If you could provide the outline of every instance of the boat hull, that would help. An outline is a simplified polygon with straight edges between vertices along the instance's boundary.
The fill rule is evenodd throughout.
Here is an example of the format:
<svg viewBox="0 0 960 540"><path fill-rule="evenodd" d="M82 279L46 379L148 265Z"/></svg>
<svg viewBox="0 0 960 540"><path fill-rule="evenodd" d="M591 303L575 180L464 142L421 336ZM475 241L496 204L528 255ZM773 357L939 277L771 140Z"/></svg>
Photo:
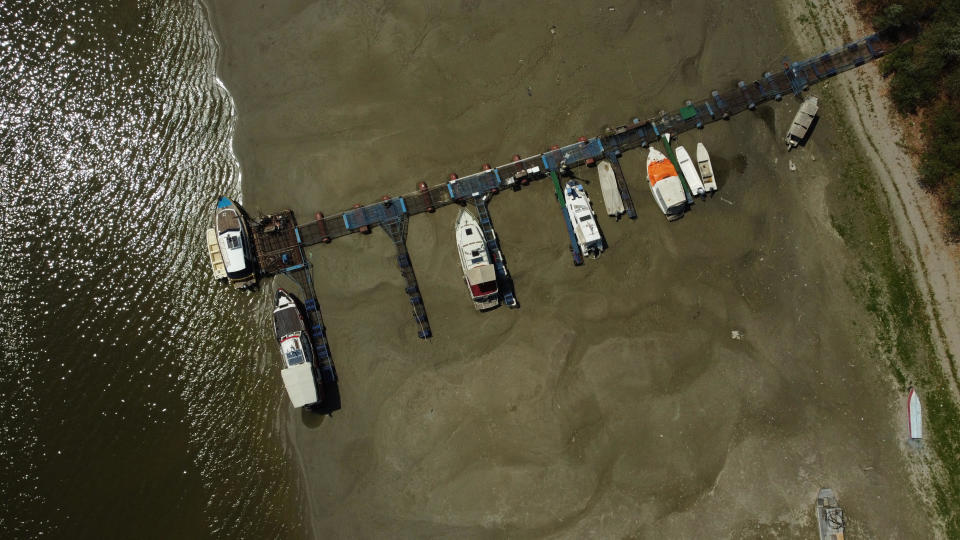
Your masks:
<svg viewBox="0 0 960 540"><path fill-rule="evenodd" d="M479 223L473 215L465 209L461 209L455 225L455 230L459 256L465 284L477 311L484 311L498 306L500 302L499 288L496 276L496 272Z"/></svg>
<svg viewBox="0 0 960 540"><path fill-rule="evenodd" d="M818 530L821 540L843 540L845 524L842 510L839 506L835 495L832 489L824 488L818 492L816 508L816 516L818 524Z"/></svg>
<svg viewBox="0 0 960 540"><path fill-rule="evenodd" d="M226 197L221 197L218 202L214 220L214 228L216 232L220 255L225 268L228 280L234 287L239 288L251 287L256 284L255 257L253 253L252 239L248 229L246 218L241 208L233 201Z"/></svg>
<svg viewBox="0 0 960 540"><path fill-rule="evenodd" d="M583 254L596 258L604 251L603 238L596 220L596 216L592 208L592 204L582 185L574 180L569 180L564 188L565 205L579 248Z"/></svg>
<svg viewBox="0 0 960 540"><path fill-rule="evenodd" d="M914 388L911 388L908 395L908 430L910 438L916 440L922 439L922 409L919 397Z"/></svg>
<svg viewBox="0 0 960 540"><path fill-rule="evenodd" d="M788 150L797 147L805 138L818 113L819 107L818 98L814 97L809 97L803 103L793 119L785 140L788 148Z"/></svg>
<svg viewBox="0 0 960 540"><path fill-rule="evenodd" d="M220 250L215 228L208 228L206 232L206 237L208 252L213 273L215 278L219 280L227 280L227 274Z"/></svg>
<svg viewBox="0 0 960 540"><path fill-rule="evenodd" d="M598 163L597 170L604 203L607 214L612 217L617 217L625 212L623 201L616 181L616 177L612 166L608 160L602 160Z"/></svg>
<svg viewBox="0 0 960 540"><path fill-rule="evenodd" d="M718 187L711 159L707 150L703 143L698 143L696 153L697 157L698 167L703 185L706 192L714 192L718 190Z"/></svg>
<svg viewBox="0 0 960 540"><path fill-rule="evenodd" d="M680 169L691 191L694 196L702 196L706 192L698 170L686 149L682 146L678 146L675 152Z"/></svg>
<svg viewBox="0 0 960 540"><path fill-rule="evenodd" d="M305 319L299 305L293 296L282 289L278 289L275 296L273 317L275 336L280 347L281 357L281 377L291 403L295 408L314 406L319 404L324 399L319 371L307 329Z"/></svg>
<svg viewBox="0 0 960 540"><path fill-rule="evenodd" d="M647 177L651 193L656 203L668 220L672 221L680 218L685 210L687 202L685 192L675 169L664 154L654 148L650 148L647 160Z"/></svg>

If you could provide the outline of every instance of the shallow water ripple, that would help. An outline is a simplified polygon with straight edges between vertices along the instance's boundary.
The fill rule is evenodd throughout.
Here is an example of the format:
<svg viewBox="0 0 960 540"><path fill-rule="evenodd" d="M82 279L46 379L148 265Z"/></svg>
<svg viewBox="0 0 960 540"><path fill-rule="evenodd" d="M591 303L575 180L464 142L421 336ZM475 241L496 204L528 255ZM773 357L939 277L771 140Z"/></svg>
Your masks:
<svg viewBox="0 0 960 540"><path fill-rule="evenodd" d="M217 48L201 5L190 2L93 1L0 3L0 220L0 282L5 312L0 322L3 367L0 371L0 457L2 461L0 528L24 537L46 532L123 534L149 527L170 535L273 535L297 526L297 514L288 510L289 475L273 420L280 400L263 344L264 332L251 315L262 303L262 294L237 294L211 282L202 234L216 193L239 196L238 168L230 148L234 117L230 96L214 75Z"/></svg>

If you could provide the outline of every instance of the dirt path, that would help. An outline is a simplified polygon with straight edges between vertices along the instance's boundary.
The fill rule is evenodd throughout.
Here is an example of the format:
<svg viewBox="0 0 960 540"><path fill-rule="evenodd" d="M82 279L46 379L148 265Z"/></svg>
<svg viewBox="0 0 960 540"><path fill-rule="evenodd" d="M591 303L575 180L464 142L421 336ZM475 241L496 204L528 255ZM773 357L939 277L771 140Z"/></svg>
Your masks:
<svg viewBox="0 0 960 540"><path fill-rule="evenodd" d="M886 193L903 243L913 262L913 271L927 306L928 315L933 322L931 333L941 364L953 383L952 388L956 397L960 398L960 388L954 358L960 350L960 248L944 241L945 233L934 199L918 184L918 173L912 158L902 145L904 130L920 128L910 120L903 120L897 115L889 98L878 64L872 63L826 84L839 84L848 120L858 138L863 141L862 148ZM826 45L844 43L870 33L871 29L858 18L850 0L835 1L808 8L795 3L784 3L794 21L808 21L796 35L805 53L815 54Z"/></svg>

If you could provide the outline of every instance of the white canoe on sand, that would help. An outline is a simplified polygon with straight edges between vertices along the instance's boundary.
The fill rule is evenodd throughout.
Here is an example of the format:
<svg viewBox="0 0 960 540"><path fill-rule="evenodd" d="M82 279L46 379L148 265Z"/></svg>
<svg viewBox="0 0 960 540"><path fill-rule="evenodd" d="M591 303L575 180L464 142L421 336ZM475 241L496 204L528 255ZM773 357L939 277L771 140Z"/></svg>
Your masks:
<svg viewBox="0 0 960 540"><path fill-rule="evenodd" d="M616 217L624 213L624 205L616 182L616 178L611 164L606 160L602 160L597 164L597 169L605 207L608 215L612 217Z"/></svg>
<svg viewBox="0 0 960 540"><path fill-rule="evenodd" d="M911 439L922 439L922 410L919 398L914 388L910 388L908 399L908 427Z"/></svg>
<svg viewBox="0 0 960 540"><path fill-rule="evenodd" d="M706 192L713 192L717 191L718 187L709 154L703 143L698 143L696 152L698 167L703 185Z"/></svg>
<svg viewBox="0 0 960 540"><path fill-rule="evenodd" d="M675 152L679 167L691 191L694 196L701 196L705 193L705 189L696 167L693 163L691 157L683 146L678 146Z"/></svg>

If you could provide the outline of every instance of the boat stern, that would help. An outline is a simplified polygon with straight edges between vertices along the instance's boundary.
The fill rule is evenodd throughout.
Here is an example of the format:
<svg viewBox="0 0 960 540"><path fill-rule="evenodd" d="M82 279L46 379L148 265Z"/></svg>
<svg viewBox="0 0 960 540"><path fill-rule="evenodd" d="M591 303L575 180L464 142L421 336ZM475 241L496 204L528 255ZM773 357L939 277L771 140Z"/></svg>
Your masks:
<svg viewBox="0 0 960 540"><path fill-rule="evenodd" d="M281 370L281 376L290 400L293 406L297 408L317 403L319 400L317 389L312 367L309 363L303 363Z"/></svg>
<svg viewBox="0 0 960 540"><path fill-rule="evenodd" d="M686 195L680 180L678 176L673 176L658 181L652 188L664 213L668 216L678 214L682 214L686 204Z"/></svg>

